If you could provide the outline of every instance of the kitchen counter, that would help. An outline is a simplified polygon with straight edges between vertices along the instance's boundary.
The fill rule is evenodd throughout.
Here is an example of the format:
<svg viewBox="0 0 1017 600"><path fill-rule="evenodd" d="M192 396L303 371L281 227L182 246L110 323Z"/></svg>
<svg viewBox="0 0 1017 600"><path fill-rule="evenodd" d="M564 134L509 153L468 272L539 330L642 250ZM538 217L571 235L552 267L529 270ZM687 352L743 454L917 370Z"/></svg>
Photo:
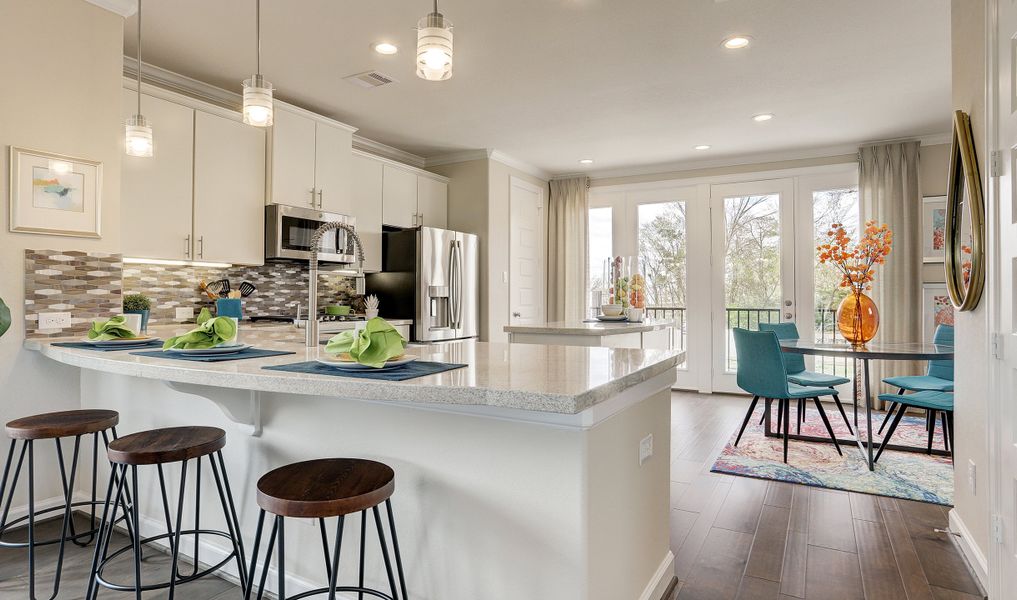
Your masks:
<svg viewBox="0 0 1017 600"><path fill-rule="evenodd" d="M504 327L504 332L511 333L536 334L605 336L656 331L675 327L675 321L663 319L646 319L641 322L566 322L562 321L523 325L508 325Z"/></svg>
<svg viewBox="0 0 1017 600"><path fill-rule="evenodd" d="M408 346L407 352L425 359L467 363L465 368L400 383L263 370L262 366L314 359L320 348L305 349L302 331L289 326L241 326L240 340L260 347L296 351L296 355L212 363L132 356L129 351L102 352L51 346L51 340L29 340L25 345L58 362L79 367L81 406L110 409L120 413L119 434L154 428L197 425L221 427L228 435L223 453L247 545L251 544L258 517L254 486L263 473L284 464L321 457L351 456L383 461L396 472L396 490L392 499L410 598L451 600L549 598L557 600L659 600L674 575L674 557L669 548L669 467L671 390L680 354L670 351L503 344L464 341ZM318 530L298 523L287 529L287 591L297 594L325 584ZM159 535L166 528L160 495L143 494L139 506L142 535ZM215 564L230 552L223 539L201 536L201 560ZM225 530L214 493L202 496L202 526ZM367 556L367 585L388 590L379 554ZM348 577L358 571L357 552L343 552L339 571ZM359 518L347 520L348 541L359 537ZM154 328L150 333L166 337L189 327ZM190 542L181 550L192 557ZM205 485L215 486L207 472Z"/></svg>
<svg viewBox="0 0 1017 600"><path fill-rule="evenodd" d="M676 324L673 320L659 319L646 319L639 323L621 322L552 322L522 325L509 325L504 327L504 331L508 333L510 344L558 345L592 347L653 349L669 351L676 346L673 339L674 328Z"/></svg>

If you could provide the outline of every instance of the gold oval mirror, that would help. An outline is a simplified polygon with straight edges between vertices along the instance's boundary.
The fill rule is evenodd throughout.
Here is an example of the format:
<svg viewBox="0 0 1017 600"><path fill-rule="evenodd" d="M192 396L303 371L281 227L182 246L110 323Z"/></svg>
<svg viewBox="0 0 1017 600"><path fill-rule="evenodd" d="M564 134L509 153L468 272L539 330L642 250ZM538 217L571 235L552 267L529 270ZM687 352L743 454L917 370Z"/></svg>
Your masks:
<svg viewBox="0 0 1017 600"><path fill-rule="evenodd" d="M956 111L954 115L952 148L949 175L946 232L945 262L947 287L954 306L961 311L973 310L979 303L984 288L985 276L984 253L984 209L981 184L969 116L961 111Z"/></svg>

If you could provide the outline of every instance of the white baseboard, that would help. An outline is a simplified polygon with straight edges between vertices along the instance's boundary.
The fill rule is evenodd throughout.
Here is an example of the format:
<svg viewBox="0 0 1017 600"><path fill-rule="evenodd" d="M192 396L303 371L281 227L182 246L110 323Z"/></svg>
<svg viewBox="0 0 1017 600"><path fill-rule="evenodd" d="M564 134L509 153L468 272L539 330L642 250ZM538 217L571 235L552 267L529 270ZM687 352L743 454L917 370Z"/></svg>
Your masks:
<svg viewBox="0 0 1017 600"><path fill-rule="evenodd" d="M640 596L638 600L662 600L663 596L671 582L674 576L674 566L675 558L671 550L668 550L663 560Z"/></svg>
<svg viewBox="0 0 1017 600"><path fill-rule="evenodd" d="M65 498L62 495L35 501L35 511L38 512L56 507L63 506ZM7 522L11 522L28 516L28 504L23 505L12 507L9 512ZM79 493L75 493L72 497L73 502L83 501L89 499ZM45 519L55 518L60 516L62 512L54 511L45 515Z"/></svg>
<svg viewBox="0 0 1017 600"><path fill-rule="evenodd" d="M960 536L951 536L972 569L983 589L988 589L988 563L985 555L974 542L971 533L958 514L956 509L952 509L948 512L949 518L949 529Z"/></svg>

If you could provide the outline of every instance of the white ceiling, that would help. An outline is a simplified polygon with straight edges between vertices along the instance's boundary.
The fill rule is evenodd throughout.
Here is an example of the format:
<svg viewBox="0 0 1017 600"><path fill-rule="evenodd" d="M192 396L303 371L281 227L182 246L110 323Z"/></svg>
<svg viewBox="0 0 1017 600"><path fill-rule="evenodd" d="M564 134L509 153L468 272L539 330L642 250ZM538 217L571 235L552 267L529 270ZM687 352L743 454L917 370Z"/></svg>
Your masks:
<svg viewBox="0 0 1017 600"><path fill-rule="evenodd" d="M362 136L426 157L477 148L493 148L553 173L587 170L594 172L793 151L948 132L950 120L950 4L949 0L441 0L440 9L455 25L455 73L449 82L425 82L414 75L415 23L429 8L428 0L263 0L263 74L278 88L277 97L359 127ZM144 3L144 61L236 92L255 67L254 0L165 0ZM372 69L394 76L399 83L367 91L342 81L342 77ZM721 48L721 40L734 33L752 35L752 47L738 52ZM383 40L399 44L397 56L374 54L370 44ZM134 57L135 16L125 25L125 53ZM762 125L749 118L765 111L777 115ZM590 157L597 162L582 168L577 159ZM693 151L696 144L711 144L709 152Z"/></svg>

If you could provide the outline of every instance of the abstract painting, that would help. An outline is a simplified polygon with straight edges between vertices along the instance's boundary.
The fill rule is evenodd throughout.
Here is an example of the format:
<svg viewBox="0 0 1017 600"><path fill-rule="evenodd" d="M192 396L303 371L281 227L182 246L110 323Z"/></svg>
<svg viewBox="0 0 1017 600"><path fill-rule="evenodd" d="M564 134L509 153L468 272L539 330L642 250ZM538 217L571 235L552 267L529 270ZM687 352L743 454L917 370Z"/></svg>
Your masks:
<svg viewBox="0 0 1017 600"><path fill-rule="evenodd" d="M83 212L84 208L83 191L85 175L73 172L71 164L53 161L57 166L43 167L33 167L33 206L37 208L66 211Z"/></svg>
<svg viewBox="0 0 1017 600"><path fill-rule="evenodd" d="M944 262L946 227L946 197L927 197L923 199L922 215L923 261L929 263Z"/></svg>
<svg viewBox="0 0 1017 600"><path fill-rule="evenodd" d="M102 166L100 162L48 152L11 146L9 150L10 167L9 230L14 232L100 238Z"/></svg>
<svg viewBox="0 0 1017 600"><path fill-rule="evenodd" d="M923 339L926 343L932 341L936 327L940 325L954 326L954 307L950 299L945 283L923 284Z"/></svg>

